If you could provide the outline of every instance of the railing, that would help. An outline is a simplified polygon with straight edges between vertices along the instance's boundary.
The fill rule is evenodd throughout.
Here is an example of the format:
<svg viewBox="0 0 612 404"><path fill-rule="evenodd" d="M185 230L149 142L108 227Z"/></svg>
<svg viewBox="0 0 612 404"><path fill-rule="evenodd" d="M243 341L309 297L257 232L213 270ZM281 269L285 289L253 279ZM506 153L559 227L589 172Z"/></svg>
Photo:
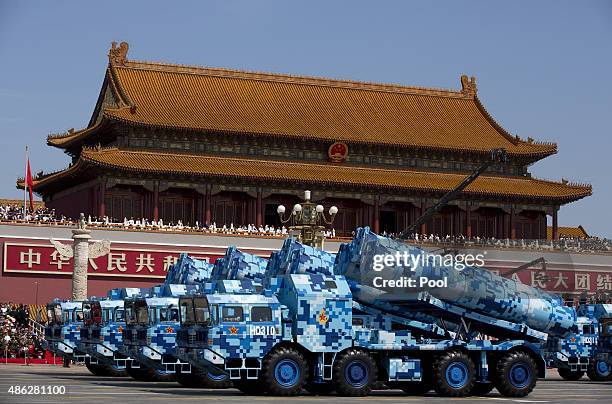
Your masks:
<svg viewBox="0 0 612 404"><path fill-rule="evenodd" d="M38 335L45 336L45 326L29 318L28 321L28 325L32 333Z"/></svg>
<svg viewBox="0 0 612 404"><path fill-rule="evenodd" d="M411 244L415 244L421 246L437 246L449 248L482 248L513 249L562 252L573 253L585 253L612 254L612 240L595 238L591 239L563 239L559 240L529 239L521 239L517 240L488 238L470 238L454 237L418 236L405 241Z"/></svg>

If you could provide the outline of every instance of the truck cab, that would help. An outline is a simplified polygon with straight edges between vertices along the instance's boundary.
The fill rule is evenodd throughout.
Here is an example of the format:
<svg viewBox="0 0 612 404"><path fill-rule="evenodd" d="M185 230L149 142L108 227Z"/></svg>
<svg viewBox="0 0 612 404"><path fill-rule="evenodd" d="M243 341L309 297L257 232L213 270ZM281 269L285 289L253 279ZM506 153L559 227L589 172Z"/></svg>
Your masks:
<svg viewBox="0 0 612 404"><path fill-rule="evenodd" d="M71 359L83 353L78 350L78 345L80 341L80 330L83 324L83 319L82 302L78 301L61 301L57 300L47 305L47 311L49 316L50 322L45 329L45 333L48 349L54 353L62 356L66 359Z"/></svg>
<svg viewBox="0 0 612 404"><path fill-rule="evenodd" d="M580 380L586 372L591 377L592 363L595 355L598 337L597 320L591 316L577 316L575 323L575 331L564 337L549 337L546 344L545 358L548 366L556 368L563 379L568 380Z"/></svg>
<svg viewBox="0 0 612 404"><path fill-rule="evenodd" d="M600 317L598 326L599 336L597 343L597 350L594 361L594 369L602 380L612 380L612 314L607 314L604 316ZM606 305L612 307L612 305Z"/></svg>
<svg viewBox="0 0 612 404"><path fill-rule="evenodd" d="M180 315L180 328L177 334L177 356L183 361L190 363L193 371L200 374L223 375L234 381L235 386L244 391L250 391L255 388L264 357L279 343L285 338L289 341L291 333L291 322L283 316L281 306L276 297L250 293L236 294L216 294L184 296L179 299Z"/></svg>
<svg viewBox="0 0 612 404"><path fill-rule="evenodd" d="M176 329L178 322L178 298L164 297L134 297L125 299L124 303L126 327L123 333L123 345L120 352L126 359L118 359L118 364L125 367L128 374L137 380L156 381L172 381L174 370L166 368L166 364L170 364L175 341Z"/></svg>
<svg viewBox="0 0 612 404"><path fill-rule="evenodd" d="M126 372L117 367L114 360L114 356L118 351L123 339L123 331L125 327L123 300L114 300L105 299L101 300L90 300L83 302L83 315L84 321L80 331L80 341L79 348L84 354L84 362L88 369L94 374L102 376L124 376Z"/></svg>

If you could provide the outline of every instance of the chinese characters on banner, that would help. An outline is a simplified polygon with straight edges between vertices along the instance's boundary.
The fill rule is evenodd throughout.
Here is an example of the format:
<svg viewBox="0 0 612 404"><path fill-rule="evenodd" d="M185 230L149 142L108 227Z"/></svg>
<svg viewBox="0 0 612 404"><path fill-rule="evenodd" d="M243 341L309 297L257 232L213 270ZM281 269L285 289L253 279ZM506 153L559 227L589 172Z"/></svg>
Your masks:
<svg viewBox="0 0 612 404"><path fill-rule="evenodd" d="M175 263L181 252L185 252L194 257L213 263L218 258L223 257L225 249L221 247L208 249L203 251L178 250L156 250L145 248L123 248L115 242L108 255L89 260L88 274L96 276L130 276L148 278L164 278L170 266ZM3 266L3 272L62 274L72 274L73 264L72 260L61 256L52 245L39 245L23 243L8 243L4 243Z"/></svg>
<svg viewBox="0 0 612 404"><path fill-rule="evenodd" d="M170 246L159 246L164 250L144 247L123 246L119 243L112 243L110 255L89 260L89 275L100 276L155 278L164 279L168 269L183 251L196 258L213 262L224 255L226 247L202 247L194 251L188 247L183 250ZM580 293L585 292L612 292L612 274L605 270L576 271L564 269L560 271L550 267L544 276L535 270L527 269L512 275L515 280L519 280L524 284L547 290L555 293L570 292ZM3 272L17 273L72 274L73 260L61 256L52 245L4 242ZM267 258L271 251L247 251ZM497 274L505 272L504 270L491 270Z"/></svg>

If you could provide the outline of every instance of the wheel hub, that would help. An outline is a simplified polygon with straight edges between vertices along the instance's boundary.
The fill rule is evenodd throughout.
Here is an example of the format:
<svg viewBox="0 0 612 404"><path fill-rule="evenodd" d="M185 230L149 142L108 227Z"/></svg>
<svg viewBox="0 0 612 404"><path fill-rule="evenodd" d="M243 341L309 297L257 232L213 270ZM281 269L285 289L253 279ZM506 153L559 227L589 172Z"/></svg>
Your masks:
<svg viewBox="0 0 612 404"><path fill-rule="evenodd" d="M465 364L461 362L453 362L447 367L446 374L447 381L450 386L454 388L460 388L464 386L467 382L468 378L468 370Z"/></svg>
<svg viewBox="0 0 612 404"><path fill-rule="evenodd" d="M346 380L354 387L361 387L367 383L368 379L368 369L365 363L358 361L354 361L349 363L346 369L345 374Z"/></svg>
<svg viewBox="0 0 612 404"><path fill-rule="evenodd" d="M299 372L298 365L293 361L289 359L285 359L276 364L275 375L277 381L281 386L286 387L290 387L296 384L299 377Z"/></svg>
<svg viewBox="0 0 612 404"><path fill-rule="evenodd" d="M598 361L596 365L596 369L599 374L603 376L608 376L610 373L610 368L606 362L602 361Z"/></svg>
<svg viewBox="0 0 612 404"><path fill-rule="evenodd" d="M522 388L526 386L529 382L530 376L530 370L525 364L521 363L516 363L518 364L513 365L509 373L510 381L514 386L518 388Z"/></svg>

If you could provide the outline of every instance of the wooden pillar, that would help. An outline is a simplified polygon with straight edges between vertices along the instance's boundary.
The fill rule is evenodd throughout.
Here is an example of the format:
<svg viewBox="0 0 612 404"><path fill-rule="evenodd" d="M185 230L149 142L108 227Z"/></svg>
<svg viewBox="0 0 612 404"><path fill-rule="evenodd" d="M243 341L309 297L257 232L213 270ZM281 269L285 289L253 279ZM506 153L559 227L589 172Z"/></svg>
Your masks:
<svg viewBox="0 0 612 404"><path fill-rule="evenodd" d="M558 228L558 207L554 207L553 209L552 218L552 238L553 240L557 240L559 239Z"/></svg>
<svg viewBox="0 0 612 404"><path fill-rule="evenodd" d="M99 187L98 198L98 215L100 219L104 217L106 215L105 210L105 196L106 184L106 180L104 180L100 183Z"/></svg>
<svg viewBox="0 0 612 404"><path fill-rule="evenodd" d="M426 204L425 200L422 200L421 202L420 209L420 213L419 217L423 216L425 214L426 208ZM427 225L427 223L422 223L424 224L421 224L419 231L420 234L426 234L428 230Z"/></svg>
<svg viewBox="0 0 612 404"><path fill-rule="evenodd" d="M263 212L262 193L261 189L257 189L256 210L256 226L259 227L263 225Z"/></svg>
<svg viewBox="0 0 612 404"><path fill-rule="evenodd" d="M471 216L471 207L470 202L466 203L466 224L465 228L467 238L471 238L472 236Z"/></svg>
<svg viewBox="0 0 612 404"><path fill-rule="evenodd" d="M510 221L510 237L512 240L516 239L516 218L515 216L516 214L514 205L511 206Z"/></svg>
<svg viewBox="0 0 612 404"><path fill-rule="evenodd" d="M211 205L212 201L211 194L211 187L207 185L204 201L204 220L206 225L210 225L212 220L212 215L211 211L212 209Z"/></svg>
<svg viewBox="0 0 612 404"><path fill-rule="evenodd" d="M157 222L159 219L159 183L157 180L154 184L153 199L153 220Z"/></svg>
<svg viewBox="0 0 612 404"><path fill-rule="evenodd" d="M374 233L379 233L380 229L380 225L379 221L380 217L380 207L379 198L377 197L374 202L373 217L373 221L372 219L373 225L373 229Z"/></svg>

